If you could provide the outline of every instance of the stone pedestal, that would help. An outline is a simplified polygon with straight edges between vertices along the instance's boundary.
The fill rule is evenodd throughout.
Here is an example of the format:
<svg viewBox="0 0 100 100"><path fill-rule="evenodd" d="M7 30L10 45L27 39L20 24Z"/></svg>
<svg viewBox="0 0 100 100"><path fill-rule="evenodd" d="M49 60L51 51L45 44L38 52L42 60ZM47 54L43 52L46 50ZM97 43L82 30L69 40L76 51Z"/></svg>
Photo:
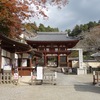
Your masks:
<svg viewBox="0 0 100 100"><path fill-rule="evenodd" d="M77 75L82 75L87 74L87 69L85 68L77 68Z"/></svg>

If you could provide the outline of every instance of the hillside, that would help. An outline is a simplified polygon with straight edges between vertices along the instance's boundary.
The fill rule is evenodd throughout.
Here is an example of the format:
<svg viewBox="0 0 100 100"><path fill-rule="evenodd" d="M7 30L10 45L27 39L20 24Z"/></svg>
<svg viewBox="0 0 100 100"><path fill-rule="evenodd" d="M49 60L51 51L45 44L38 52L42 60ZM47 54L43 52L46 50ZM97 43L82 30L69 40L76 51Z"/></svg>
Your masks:
<svg viewBox="0 0 100 100"><path fill-rule="evenodd" d="M83 32L78 36L81 36L83 39L82 38L76 46L78 48L83 48L84 51L91 51L95 52L99 50L100 48L100 25L96 26L92 28L88 31L87 32Z"/></svg>

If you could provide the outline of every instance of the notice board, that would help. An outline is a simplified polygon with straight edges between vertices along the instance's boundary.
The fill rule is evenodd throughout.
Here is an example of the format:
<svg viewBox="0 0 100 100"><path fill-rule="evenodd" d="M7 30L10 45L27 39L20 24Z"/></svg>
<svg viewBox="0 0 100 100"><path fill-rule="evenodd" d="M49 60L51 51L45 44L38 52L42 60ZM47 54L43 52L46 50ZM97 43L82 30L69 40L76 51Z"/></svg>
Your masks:
<svg viewBox="0 0 100 100"><path fill-rule="evenodd" d="M41 66L37 67L37 80L43 80L43 67L39 67Z"/></svg>

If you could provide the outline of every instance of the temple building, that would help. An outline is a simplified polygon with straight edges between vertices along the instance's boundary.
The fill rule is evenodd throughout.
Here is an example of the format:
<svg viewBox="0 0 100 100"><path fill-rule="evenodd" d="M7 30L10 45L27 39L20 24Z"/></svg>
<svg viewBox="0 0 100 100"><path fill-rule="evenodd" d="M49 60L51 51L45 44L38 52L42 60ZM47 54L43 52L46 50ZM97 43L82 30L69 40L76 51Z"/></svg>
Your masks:
<svg viewBox="0 0 100 100"><path fill-rule="evenodd" d="M29 75L30 75L30 74L33 69L32 66L33 68L32 63L32 58L36 56L37 57L41 57L42 55L43 54L36 51L34 51L32 47L29 45L24 43L18 42L12 39L7 37L7 36L0 34L0 71L2 74L4 70L11 70L13 74L16 68L17 69L19 73L20 76ZM8 67L9 66L11 67Z"/></svg>
<svg viewBox="0 0 100 100"><path fill-rule="evenodd" d="M34 37L27 38L27 43L37 51L42 53L43 54L42 56L43 62L43 66L48 67L71 67L71 64L69 60L68 61L68 56L71 52L68 50L66 49L71 48L72 48L77 44L79 40L68 36L69 35L65 32L38 32L36 36ZM36 62L38 63L38 58L36 58Z"/></svg>

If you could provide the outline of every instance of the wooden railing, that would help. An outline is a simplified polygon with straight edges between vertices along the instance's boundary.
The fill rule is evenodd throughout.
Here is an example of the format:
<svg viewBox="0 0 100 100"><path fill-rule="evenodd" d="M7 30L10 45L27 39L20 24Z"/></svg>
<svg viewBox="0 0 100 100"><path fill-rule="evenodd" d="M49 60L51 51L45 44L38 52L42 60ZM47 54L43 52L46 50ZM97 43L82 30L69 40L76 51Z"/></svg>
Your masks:
<svg viewBox="0 0 100 100"><path fill-rule="evenodd" d="M45 72L43 75L43 79L39 82L41 82L42 85L44 83L45 84L49 83L50 84L56 85L57 73L58 72ZM31 78L31 83L32 85L37 84L37 82L40 80L37 79L37 75L33 75L32 73Z"/></svg>
<svg viewBox="0 0 100 100"><path fill-rule="evenodd" d="M4 71L6 72L0 73L0 83L6 84L5 83L7 84L12 82L12 73L8 71Z"/></svg>
<svg viewBox="0 0 100 100"><path fill-rule="evenodd" d="M53 72L51 73L44 73L43 80L44 83L49 83L55 85L56 85L57 73L56 71L55 73Z"/></svg>

